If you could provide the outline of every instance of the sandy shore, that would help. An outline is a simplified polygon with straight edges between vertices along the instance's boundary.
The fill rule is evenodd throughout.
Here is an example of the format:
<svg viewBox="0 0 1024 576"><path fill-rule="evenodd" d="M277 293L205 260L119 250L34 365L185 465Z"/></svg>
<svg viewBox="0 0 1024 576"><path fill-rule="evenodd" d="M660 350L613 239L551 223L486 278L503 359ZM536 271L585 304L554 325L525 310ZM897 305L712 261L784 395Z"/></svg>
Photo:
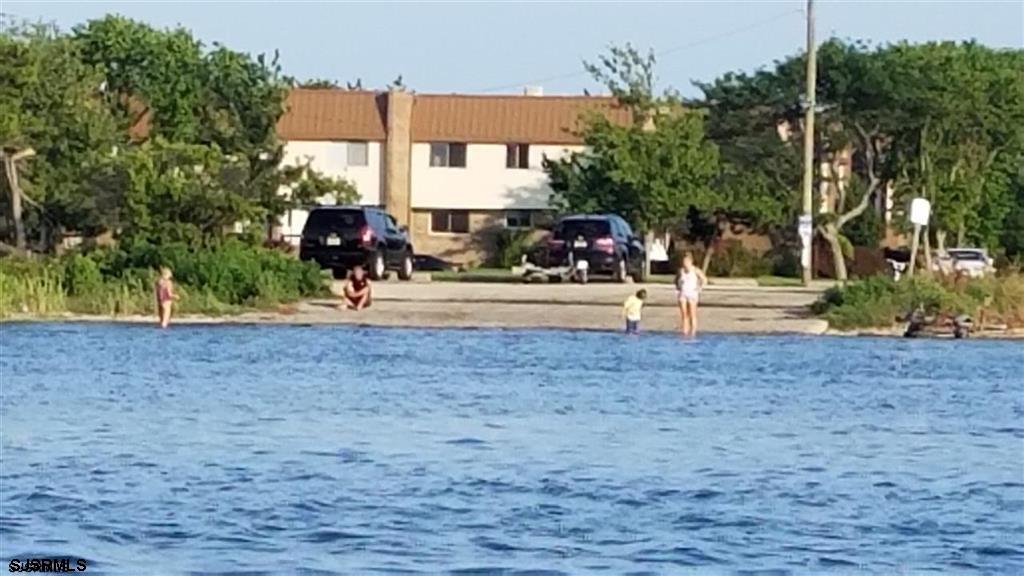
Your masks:
<svg viewBox="0 0 1024 576"><path fill-rule="evenodd" d="M641 329L649 331L678 331L679 319L673 288L666 285L572 284L544 285L445 283L407 283L385 282L376 284L373 306L359 313L341 308L339 299L318 299L302 302L280 313L256 312L220 317L189 316L175 318L176 324L346 324L380 326L435 327L544 328L618 330L622 328L620 309L622 301L631 293L643 287L650 293ZM737 333L789 333L822 334L828 330L826 322L809 316L807 307L820 294L817 289L789 288L764 288L753 286L711 286L704 292L700 316L700 329L706 332ZM138 323L154 323L154 318L143 316L116 317L65 315L53 319L72 321L112 321ZM340 284L334 283L332 291L340 294ZM15 316L12 320L31 320L36 318Z"/></svg>

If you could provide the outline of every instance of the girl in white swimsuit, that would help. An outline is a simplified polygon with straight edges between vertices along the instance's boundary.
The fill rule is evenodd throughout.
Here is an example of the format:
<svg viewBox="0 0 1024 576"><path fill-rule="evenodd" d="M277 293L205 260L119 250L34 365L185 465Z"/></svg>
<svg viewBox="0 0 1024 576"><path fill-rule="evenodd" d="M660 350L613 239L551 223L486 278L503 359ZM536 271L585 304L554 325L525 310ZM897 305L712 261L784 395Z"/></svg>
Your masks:
<svg viewBox="0 0 1024 576"><path fill-rule="evenodd" d="M702 270L694 266L691 253L685 253L683 262L676 279L676 284L683 336L695 336L697 331L697 311L699 294L707 283L707 279Z"/></svg>

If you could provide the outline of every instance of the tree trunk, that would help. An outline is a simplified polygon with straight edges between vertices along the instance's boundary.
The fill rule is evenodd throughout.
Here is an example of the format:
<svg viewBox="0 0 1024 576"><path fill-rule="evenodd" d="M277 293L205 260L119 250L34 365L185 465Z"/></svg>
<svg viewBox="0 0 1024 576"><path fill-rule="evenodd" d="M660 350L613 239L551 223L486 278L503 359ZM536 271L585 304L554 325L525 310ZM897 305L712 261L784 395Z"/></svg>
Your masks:
<svg viewBox="0 0 1024 576"><path fill-rule="evenodd" d="M822 236L828 241L833 258L835 280L842 282L847 282L848 276L846 265L841 243L839 239L839 230L833 222L825 225Z"/></svg>
<svg viewBox="0 0 1024 576"><path fill-rule="evenodd" d="M701 266L702 270L706 275L709 268L715 248L715 242L713 241L706 244L703 260Z"/></svg>
<svg viewBox="0 0 1024 576"><path fill-rule="evenodd" d="M957 238L956 247L960 248L964 246L966 231L965 226L962 222L959 226L958 231Z"/></svg>
<svg viewBox="0 0 1024 576"><path fill-rule="evenodd" d="M947 234L945 230L937 229L935 232L936 242L936 246L937 250L941 253L945 252L946 246L946 238Z"/></svg>
<svg viewBox="0 0 1024 576"><path fill-rule="evenodd" d="M924 254L924 269L926 274L932 274L932 255L930 239L930 231L929 226L925 228L923 248ZM944 236L943 238L943 244L944 242Z"/></svg>
<svg viewBox="0 0 1024 576"><path fill-rule="evenodd" d="M2 153L4 169L11 197L11 216L15 231L15 246L18 250L22 251L26 250L27 244L23 219L22 196L22 191L19 183L15 156L6 153Z"/></svg>
<svg viewBox="0 0 1024 576"><path fill-rule="evenodd" d="M644 236L644 252L643 275L645 279L650 278L651 268L651 259L650 248L653 246L655 235L652 230L646 230Z"/></svg>

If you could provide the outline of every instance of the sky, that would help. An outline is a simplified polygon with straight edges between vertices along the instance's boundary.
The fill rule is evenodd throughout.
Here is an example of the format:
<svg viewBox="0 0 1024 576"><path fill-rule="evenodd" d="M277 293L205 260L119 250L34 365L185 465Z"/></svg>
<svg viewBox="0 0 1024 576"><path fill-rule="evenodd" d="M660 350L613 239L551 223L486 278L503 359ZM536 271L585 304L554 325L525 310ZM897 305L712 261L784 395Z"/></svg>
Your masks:
<svg viewBox="0 0 1024 576"><path fill-rule="evenodd" d="M631 43L642 50L653 49L658 55L656 71L660 88L672 87L687 95L696 94L693 81L709 81L729 71L752 71L802 50L805 40L804 1L550 2L375 2L293 1L61 2L0 0L0 11L22 19L56 22L63 29L114 12L160 27L184 26L206 44L218 42L238 51L269 54L278 49L285 73L298 79L327 78L344 83L361 79L364 88L383 88L401 74L404 85L420 93L521 93L525 86L541 86L546 94L579 94L586 88L596 93L599 89L583 70L582 60L592 60L612 44ZM1024 48L1024 0L982 1L817 0L815 7L818 40L832 36L883 43L898 41L973 40L994 47Z"/></svg>

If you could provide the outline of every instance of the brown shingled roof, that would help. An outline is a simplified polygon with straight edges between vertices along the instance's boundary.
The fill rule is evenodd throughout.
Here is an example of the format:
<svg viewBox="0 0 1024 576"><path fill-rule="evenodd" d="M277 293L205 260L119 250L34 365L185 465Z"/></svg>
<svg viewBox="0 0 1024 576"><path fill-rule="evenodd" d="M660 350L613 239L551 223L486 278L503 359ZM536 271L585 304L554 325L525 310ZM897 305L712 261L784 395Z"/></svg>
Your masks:
<svg viewBox="0 0 1024 576"><path fill-rule="evenodd" d="M416 95L412 115L412 140L417 142L444 141L483 143L577 144L582 141L577 133L580 127L579 120L582 113L592 110L602 112L614 123L628 123L631 119L629 111L609 97L569 96L521 96L453 95Z"/></svg>
<svg viewBox="0 0 1024 576"><path fill-rule="evenodd" d="M363 140L380 141L385 139L386 95L367 91L350 91L335 89L299 89L290 91L285 104L286 111L278 121L277 130L279 137L285 140Z"/></svg>

